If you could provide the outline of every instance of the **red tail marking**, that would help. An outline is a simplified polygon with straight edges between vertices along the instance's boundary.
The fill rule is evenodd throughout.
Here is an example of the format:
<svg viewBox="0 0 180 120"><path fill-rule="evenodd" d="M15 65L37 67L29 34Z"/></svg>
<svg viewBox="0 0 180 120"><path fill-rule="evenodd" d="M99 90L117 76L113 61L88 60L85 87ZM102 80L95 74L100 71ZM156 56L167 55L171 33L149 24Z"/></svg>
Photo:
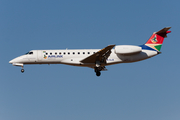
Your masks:
<svg viewBox="0 0 180 120"><path fill-rule="evenodd" d="M162 36L155 34L154 33L146 43L147 44L162 44L164 39Z"/></svg>

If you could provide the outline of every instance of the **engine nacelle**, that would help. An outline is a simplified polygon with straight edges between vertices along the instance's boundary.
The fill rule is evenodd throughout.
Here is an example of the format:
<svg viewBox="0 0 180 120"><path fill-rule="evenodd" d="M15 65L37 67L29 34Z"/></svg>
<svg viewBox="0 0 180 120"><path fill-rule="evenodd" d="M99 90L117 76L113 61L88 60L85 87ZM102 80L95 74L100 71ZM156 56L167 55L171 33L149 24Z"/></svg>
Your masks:
<svg viewBox="0 0 180 120"><path fill-rule="evenodd" d="M114 49L116 54L127 55L140 53L142 50L142 48L138 46L130 45L119 45L114 47L116 48Z"/></svg>

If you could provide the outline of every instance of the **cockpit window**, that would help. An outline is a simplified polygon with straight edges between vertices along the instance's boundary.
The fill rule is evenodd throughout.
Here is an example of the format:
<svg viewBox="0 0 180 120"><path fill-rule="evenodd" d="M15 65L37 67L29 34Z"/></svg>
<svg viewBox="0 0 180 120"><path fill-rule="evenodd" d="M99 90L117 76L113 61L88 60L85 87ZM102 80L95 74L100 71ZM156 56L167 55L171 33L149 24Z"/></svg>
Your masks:
<svg viewBox="0 0 180 120"><path fill-rule="evenodd" d="M33 52L29 52L29 54L33 54Z"/></svg>
<svg viewBox="0 0 180 120"><path fill-rule="evenodd" d="M29 54L33 54L33 52L27 52L26 55Z"/></svg>

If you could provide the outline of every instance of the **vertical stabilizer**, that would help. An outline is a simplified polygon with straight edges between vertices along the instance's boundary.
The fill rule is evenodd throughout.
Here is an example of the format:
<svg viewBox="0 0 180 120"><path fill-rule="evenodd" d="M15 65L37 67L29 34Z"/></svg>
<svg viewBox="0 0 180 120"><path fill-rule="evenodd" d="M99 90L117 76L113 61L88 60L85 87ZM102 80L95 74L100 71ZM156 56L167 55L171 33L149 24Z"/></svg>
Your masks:
<svg viewBox="0 0 180 120"><path fill-rule="evenodd" d="M153 34L145 44L147 46L159 52L160 52L160 50L164 40L164 38L166 38L168 33L172 32L171 31L167 31L172 27L167 27L165 28L164 28L161 30L157 32L153 33Z"/></svg>

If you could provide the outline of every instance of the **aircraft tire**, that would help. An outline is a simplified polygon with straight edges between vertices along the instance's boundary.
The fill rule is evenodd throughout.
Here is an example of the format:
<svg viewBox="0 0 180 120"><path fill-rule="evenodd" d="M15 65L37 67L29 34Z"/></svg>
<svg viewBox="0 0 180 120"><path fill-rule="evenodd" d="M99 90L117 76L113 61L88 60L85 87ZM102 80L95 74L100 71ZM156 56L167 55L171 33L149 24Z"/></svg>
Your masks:
<svg viewBox="0 0 180 120"><path fill-rule="evenodd" d="M24 69L21 69L21 72L24 73Z"/></svg>
<svg viewBox="0 0 180 120"><path fill-rule="evenodd" d="M96 76L100 76L101 74L100 70L99 72L98 70L96 73Z"/></svg>

